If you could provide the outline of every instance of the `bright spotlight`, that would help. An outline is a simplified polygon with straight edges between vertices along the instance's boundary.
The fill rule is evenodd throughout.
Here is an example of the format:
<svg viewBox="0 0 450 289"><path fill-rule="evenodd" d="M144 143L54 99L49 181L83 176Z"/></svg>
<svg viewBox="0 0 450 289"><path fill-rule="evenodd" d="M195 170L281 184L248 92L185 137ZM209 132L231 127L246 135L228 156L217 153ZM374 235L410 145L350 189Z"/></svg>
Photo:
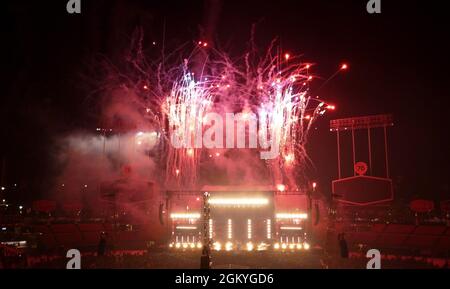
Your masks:
<svg viewBox="0 0 450 289"><path fill-rule="evenodd" d="M176 229L179 230L197 230L197 227L195 226L177 226Z"/></svg>
<svg viewBox="0 0 450 289"><path fill-rule="evenodd" d="M277 213L276 216L277 219L307 219L307 214L305 213Z"/></svg>
<svg viewBox="0 0 450 289"><path fill-rule="evenodd" d="M285 191L286 187L284 186L286 185L280 184L277 185L277 190L281 192Z"/></svg>
<svg viewBox="0 0 450 289"><path fill-rule="evenodd" d="M231 251L233 248L233 244L231 242L227 242L225 245L225 250L227 251Z"/></svg>
<svg viewBox="0 0 450 289"><path fill-rule="evenodd" d="M200 213L173 213L170 215L171 219L199 219L200 217Z"/></svg>
<svg viewBox="0 0 450 289"><path fill-rule="evenodd" d="M232 205L236 206L243 205L243 206L248 205L267 205L269 202L269 200L265 198L212 198L208 202L212 205Z"/></svg>
<svg viewBox="0 0 450 289"><path fill-rule="evenodd" d="M220 251L222 246L221 245L219 242L215 242L213 245L213 249L217 251Z"/></svg>

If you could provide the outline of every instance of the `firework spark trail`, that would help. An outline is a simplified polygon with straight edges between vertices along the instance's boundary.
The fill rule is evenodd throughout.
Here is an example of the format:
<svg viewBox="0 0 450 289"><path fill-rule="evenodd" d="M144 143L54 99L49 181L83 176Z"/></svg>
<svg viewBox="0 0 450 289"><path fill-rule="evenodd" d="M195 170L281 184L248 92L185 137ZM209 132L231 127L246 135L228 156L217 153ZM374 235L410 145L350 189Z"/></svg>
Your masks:
<svg viewBox="0 0 450 289"><path fill-rule="evenodd" d="M210 111L213 103L213 97L210 90L208 81L201 82L201 81L196 82L192 73L189 73L186 68L180 81L175 82L163 108L163 114L167 115L169 126L168 132L173 146L169 146L166 169L166 184L174 180L179 185L183 185L194 186L197 180L198 167L201 155L202 139L201 139L203 128L202 121L206 113Z"/></svg>

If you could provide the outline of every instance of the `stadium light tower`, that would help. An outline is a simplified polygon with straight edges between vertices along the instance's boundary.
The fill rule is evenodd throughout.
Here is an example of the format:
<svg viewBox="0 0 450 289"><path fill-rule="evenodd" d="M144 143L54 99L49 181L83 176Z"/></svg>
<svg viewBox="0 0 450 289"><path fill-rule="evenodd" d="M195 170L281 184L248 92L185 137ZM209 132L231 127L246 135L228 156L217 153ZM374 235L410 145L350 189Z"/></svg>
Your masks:
<svg viewBox="0 0 450 289"><path fill-rule="evenodd" d="M371 129L378 128L383 128L384 138L385 166L386 179L390 177L389 169L388 156L387 127L393 126L393 117L389 114L384 115L377 115L333 120L330 121L330 131L335 132L337 136L338 162L338 178L342 179L341 168L341 161L340 138L340 133L344 131L351 131L352 141L352 162L354 166L356 161L355 152L355 130L367 129L368 145L369 168L369 172L372 172L372 152Z"/></svg>

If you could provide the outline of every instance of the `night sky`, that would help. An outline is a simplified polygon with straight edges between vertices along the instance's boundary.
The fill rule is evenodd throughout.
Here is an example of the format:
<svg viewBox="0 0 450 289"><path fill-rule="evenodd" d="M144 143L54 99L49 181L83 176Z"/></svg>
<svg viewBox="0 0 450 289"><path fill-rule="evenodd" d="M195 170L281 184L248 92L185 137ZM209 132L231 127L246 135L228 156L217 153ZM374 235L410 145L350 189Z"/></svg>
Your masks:
<svg viewBox="0 0 450 289"><path fill-rule="evenodd" d="M252 24L257 23L257 42L262 48L275 37L279 37L283 50L296 54L302 54L304 59L317 64L313 72L326 79L345 61L350 64L350 71L340 75L320 90L321 97L337 105L337 110L317 122L311 137L310 154L316 166L310 173L327 191L337 174L335 136L328 131L329 119L392 112L396 125L389 129L391 175L396 185L396 195L407 200L416 196L435 199L449 198L449 164L448 77L448 46L444 44L449 35L445 21L445 9L427 1L382 1L382 14L372 15L366 12L366 1L321 1L193 1L83 0L82 15L68 15L65 9L66 1L2 1L2 65L2 84L0 116L2 175L2 185L18 184L17 188L9 191L7 197L19 201L28 201L39 198L51 185L52 177L58 170L53 161L54 141L57 136L78 129L94 129L98 124L98 117L91 101L87 101L86 76L92 73L91 60L100 55L116 61L130 42L130 35L137 26L143 26L147 43L162 43L164 26L167 47L208 37L232 54L239 55L244 52Z"/></svg>

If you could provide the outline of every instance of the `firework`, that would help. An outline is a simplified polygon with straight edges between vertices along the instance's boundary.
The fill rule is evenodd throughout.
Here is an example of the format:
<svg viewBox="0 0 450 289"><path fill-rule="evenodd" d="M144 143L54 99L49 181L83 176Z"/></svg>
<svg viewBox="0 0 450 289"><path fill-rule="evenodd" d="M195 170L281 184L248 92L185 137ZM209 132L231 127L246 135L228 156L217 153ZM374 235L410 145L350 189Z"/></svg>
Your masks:
<svg viewBox="0 0 450 289"><path fill-rule="evenodd" d="M195 187L198 181L199 169L203 156L213 155L220 156L220 153L202 153L206 150L202 144L202 137L207 128L205 119L207 114L211 112L224 115L229 112L241 112L240 116L246 120L251 115L258 115L259 121L257 136L260 142L259 149L264 160L264 150L275 143L278 150L276 158L262 161L270 170L274 184L287 184L289 189L297 189L299 177L310 162L305 148L310 130L314 122L328 110L334 109L333 105L327 104L316 97L311 97L310 84L315 77L310 74L311 64L300 61L298 57L290 53L280 54L274 40L263 56L258 56L254 49L239 60L231 59L226 53L216 50L202 41L195 42L195 48L185 57L180 57L188 49L184 47L151 63L145 56L139 43L143 40L139 37L133 43L130 55L127 59L130 64L127 71L115 74L115 80L139 96L138 105L145 115L148 126L158 131L161 136L162 144L159 152L161 165L164 169L165 186ZM179 58L184 59L180 65Z"/></svg>

